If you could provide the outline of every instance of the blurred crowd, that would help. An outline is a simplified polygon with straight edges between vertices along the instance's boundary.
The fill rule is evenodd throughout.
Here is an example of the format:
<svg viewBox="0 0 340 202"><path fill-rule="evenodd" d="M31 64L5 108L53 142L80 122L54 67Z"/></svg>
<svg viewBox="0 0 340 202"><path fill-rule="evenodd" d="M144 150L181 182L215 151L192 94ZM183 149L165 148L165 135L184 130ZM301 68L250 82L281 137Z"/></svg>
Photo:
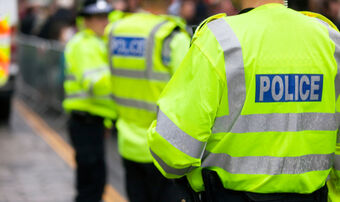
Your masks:
<svg viewBox="0 0 340 202"><path fill-rule="evenodd" d="M19 6L20 32L24 34L35 35L42 38L61 41L59 42L66 43L76 32L76 16L81 0L19 0ZM197 25L204 19L214 14L223 12L229 15L234 15L238 13L233 7L230 0L174 0L168 10L169 14L179 16L186 20L188 25ZM339 28L340 24L340 0L289 0L289 7L298 10L307 10L319 13L324 15L335 23ZM137 7L137 0L111 0L112 5L116 10L120 10L126 12L135 12Z"/></svg>

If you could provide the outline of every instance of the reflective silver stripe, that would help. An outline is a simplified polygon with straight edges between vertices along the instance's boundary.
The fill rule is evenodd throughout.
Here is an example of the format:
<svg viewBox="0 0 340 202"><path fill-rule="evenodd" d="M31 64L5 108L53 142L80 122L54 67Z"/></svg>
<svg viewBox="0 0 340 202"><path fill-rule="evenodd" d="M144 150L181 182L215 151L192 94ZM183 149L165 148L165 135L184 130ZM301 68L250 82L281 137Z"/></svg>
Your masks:
<svg viewBox="0 0 340 202"><path fill-rule="evenodd" d="M110 95L96 96L92 96L84 92L79 92L81 93L68 94L66 95L66 99L82 98L87 98L102 99L112 99L112 96Z"/></svg>
<svg viewBox="0 0 340 202"><path fill-rule="evenodd" d="M327 27L328 28L330 28L330 25L326 22L325 21L318 18L313 18L316 20L320 23Z"/></svg>
<svg viewBox="0 0 340 202"><path fill-rule="evenodd" d="M179 175L185 175L185 174L190 172L194 167L190 167L182 169L177 169L169 166L160 158L151 150L150 149L151 154L153 157L163 169L166 173L170 174Z"/></svg>
<svg viewBox="0 0 340 202"><path fill-rule="evenodd" d="M111 70L112 74L119 76L133 78L142 79L146 78L146 74L145 71L131 70L130 70L119 68L118 67Z"/></svg>
<svg viewBox="0 0 340 202"><path fill-rule="evenodd" d="M67 94L66 97L67 99L80 98L86 98L90 96L86 93L82 92L81 93Z"/></svg>
<svg viewBox="0 0 340 202"><path fill-rule="evenodd" d="M97 68L89 70L83 73L83 78L81 79L85 79L87 77L92 77L92 79L96 79L97 80L101 79L103 75L100 75L100 73L102 73L106 71L109 72L109 67L105 66L106 67ZM88 91L92 97L94 94L94 87L96 82L94 81L92 81L89 88L89 91Z"/></svg>
<svg viewBox="0 0 340 202"><path fill-rule="evenodd" d="M170 80L170 73L166 72L155 72L153 68L153 58L155 42L155 36L157 32L164 24L168 22L169 21L163 21L155 26L150 33L150 35L147 40L146 45L145 52L146 58L145 56L146 62L146 70L142 71L134 70L130 70L117 67L114 66L112 62L112 58L115 56L110 53L111 57L109 58L111 69L111 73L114 75L124 77L139 79L148 79L160 81L166 81L166 82ZM111 53L111 46L113 46L113 43L112 38L114 38L114 27L112 28L111 35L109 44L110 48L109 49Z"/></svg>
<svg viewBox="0 0 340 202"><path fill-rule="evenodd" d="M334 169L340 171L340 155L335 155L334 162Z"/></svg>
<svg viewBox="0 0 340 202"><path fill-rule="evenodd" d="M156 41L155 36L158 31L162 26L168 22L169 21L163 21L154 27L150 33L150 35L147 40L146 45L146 50L145 48L146 54L146 62L147 68L146 75L147 73L147 78L163 81L169 81L170 79L170 74L168 73L153 72L153 64L154 66L153 58L155 47L155 43Z"/></svg>
<svg viewBox="0 0 340 202"><path fill-rule="evenodd" d="M69 75L71 74L65 76L65 81L75 81L76 79L77 78L73 75Z"/></svg>
<svg viewBox="0 0 340 202"><path fill-rule="evenodd" d="M234 122L229 116L225 116L216 118L212 133L219 133L226 132L240 133L259 132L268 132L272 131L281 132L293 132L309 130L328 131L336 131L340 124L336 120L336 115L331 113L290 113L292 114L286 113L288 114L264 114L242 115Z"/></svg>
<svg viewBox="0 0 340 202"><path fill-rule="evenodd" d="M328 29L329 31L329 35L333 42L334 42L335 46L335 50L334 57L337 63L337 75L335 79L335 83L336 95L336 100L340 94L340 33L335 30L334 29L329 27Z"/></svg>
<svg viewBox="0 0 340 202"><path fill-rule="evenodd" d="M317 19L317 21L326 26L328 30L330 39L334 42L335 48L334 57L336 61L337 65L337 74L335 80L336 100L340 94L340 33L327 24L327 23L320 19Z"/></svg>
<svg viewBox="0 0 340 202"><path fill-rule="evenodd" d="M87 71L86 70L83 74L83 78L85 78L89 76L93 76L94 74L101 73L107 71L109 71L109 67L107 66L103 66L105 67L102 67L91 69Z"/></svg>
<svg viewBox="0 0 340 202"><path fill-rule="evenodd" d="M228 172L234 174L264 174L269 175L292 174L300 174L313 171L320 171L330 169L333 164L334 154L317 154L294 157L283 157L261 156L235 157L225 154L219 154L209 153L202 163L203 167L216 166L222 168Z"/></svg>
<svg viewBox="0 0 340 202"><path fill-rule="evenodd" d="M167 73L157 73L153 72L151 77L148 76L148 72L144 71L133 70L129 70L117 67L117 68L112 69L112 74L118 76L131 78L138 79L151 79L161 81L167 81L170 79L170 75Z"/></svg>
<svg viewBox="0 0 340 202"><path fill-rule="evenodd" d="M209 22L207 25L214 35L222 48L224 52L225 64L228 92L229 112L228 119L232 122L237 119L243 107L246 95L245 78L244 66L242 50L241 45L237 37L231 28L223 18L222 18ZM229 127L227 130L230 131Z"/></svg>
<svg viewBox="0 0 340 202"><path fill-rule="evenodd" d="M113 95L113 99L115 100L117 104L124 106L130 107L147 110L148 111L155 112L156 114L157 109L157 105L152 103L147 102L133 99L124 98Z"/></svg>
<svg viewBox="0 0 340 202"><path fill-rule="evenodd" d="M179 128L161 111L158 112L156 131L166 140L173 146L184 153L194 158L201 158L202 155L205 147L205 143L197 140L186 133Z"/></svg>

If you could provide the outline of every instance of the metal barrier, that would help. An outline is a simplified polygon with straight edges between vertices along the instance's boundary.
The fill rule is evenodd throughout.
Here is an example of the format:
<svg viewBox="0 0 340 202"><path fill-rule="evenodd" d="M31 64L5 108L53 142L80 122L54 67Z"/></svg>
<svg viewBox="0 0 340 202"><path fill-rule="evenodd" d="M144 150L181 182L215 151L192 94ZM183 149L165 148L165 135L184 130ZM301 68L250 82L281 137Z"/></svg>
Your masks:
<svg viewBox="0 0 340 202"><path fill-rule="evenodd" d="M64 55L63 57L64 46L58 42L39 38L37 37L20 34L17 36L18 58L18 63L20 72L20 76L18 79L18 93L21 94L30 99L36 104L41 111L44 111L48 109L52 109L61 112L63 111L62 107L63 93L64 67Z"/></svg>

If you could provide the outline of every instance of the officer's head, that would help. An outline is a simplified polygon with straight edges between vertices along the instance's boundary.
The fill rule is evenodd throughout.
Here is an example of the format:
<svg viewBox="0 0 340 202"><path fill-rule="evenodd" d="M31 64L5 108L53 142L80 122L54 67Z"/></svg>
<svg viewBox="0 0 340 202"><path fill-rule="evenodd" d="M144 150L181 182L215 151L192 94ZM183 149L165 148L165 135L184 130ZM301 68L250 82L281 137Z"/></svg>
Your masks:
<svg viewBox="0 0 340 202"><path fill-rule="evenodd" d="M167 10L171 3L171 0L141 0L141 5L143 9L150 11L153 13L158 14L166 14L167 12Z"/></svg>
<svg viewBox="0 0 340 202"><path fill-rule="evenodd" d="M126 0L127 2L127 11L132 13L137 12L138 9L140 9L140 6L141 0Z"/></svg>
<svg viewBox="0 0 340 202"><path fill-rule="evenodd" d="M102 36L104 33L105 28L108 23L108 15L113 9L111 5L104 0L85 0L82 5L78 15L84 17L85 21L85 26L88 28L93 30L97 35Z"/></svg>

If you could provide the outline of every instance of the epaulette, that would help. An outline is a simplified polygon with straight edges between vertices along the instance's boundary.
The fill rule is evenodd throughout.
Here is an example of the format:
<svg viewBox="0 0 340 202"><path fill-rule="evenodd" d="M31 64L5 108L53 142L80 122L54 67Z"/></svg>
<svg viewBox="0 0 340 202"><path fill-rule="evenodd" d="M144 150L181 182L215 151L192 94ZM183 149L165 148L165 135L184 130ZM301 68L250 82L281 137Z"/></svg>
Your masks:
<svg viewBox="0 0 340 202"><path fill-rule="evenodd" d="M227 16L225 13L219 13L221 14L217 14L210 17L206 19L202 22L200 24L196 29L194 32L191 42L191 44L199 37L200 33L201 32L203 27L208 23L217 19Z"/></svg>
<svg viewBox="0 0 340 202"><path fill-rule="evenodd" d="M339 32L339 31L335 24L327 18L324 16L320 14L312 12L306 11L303 11L299 12L307 16L311 17L316 18L323 21L333 28L337 31Z"/></svg>
<svg viewBox="0 0 340 202"><path fill-rule="evenodd" d="M109 23L112 23L117 21L123 18L131 15L131 13L124 12L117 10L112 11L111 13L109 13L108 17Z"/></svg>
<svg viewBox="0 0 340 202"><path fill-rule="evenodd" d="M176 16L168 15L163 15L161 16L165 18L165 19L174 23L181 29L185 30L186 29L186 25L185 21L181 18Z"/></svg>

